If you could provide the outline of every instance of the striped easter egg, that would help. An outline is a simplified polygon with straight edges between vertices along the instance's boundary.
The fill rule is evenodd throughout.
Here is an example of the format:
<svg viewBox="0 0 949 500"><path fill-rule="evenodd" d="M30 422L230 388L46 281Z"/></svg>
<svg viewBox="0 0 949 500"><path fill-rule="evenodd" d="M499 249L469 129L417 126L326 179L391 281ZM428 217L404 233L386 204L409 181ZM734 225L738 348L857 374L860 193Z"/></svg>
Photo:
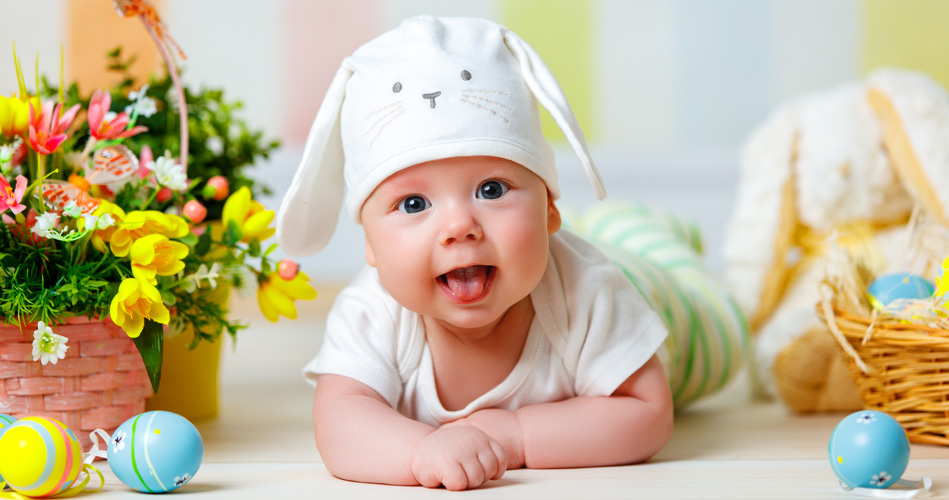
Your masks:
<svg viewBox="0 0 949 500"><path fill-rule="evenodd" d="M43 417L27 417L14 422L0 437L0 474L11 488L24 496L35 497L45 497L57 494L68 488L75 481L82 467L80 445L73 432L60 422L54 419Z"/></svg>
<svg viewBox="0 0 949 500"><path fill-rule="evenodd" d="M16 420L15 418L9 415L4 414L0 414L0 438L5 432ZM4 482L2 475L0 475L0 482Z"/></svg>
<svg viewBox="0 0 949 500"><path fill-rule="evenodd" d="M142 492L161 493L175 490L190 481L201 465L204 450L203 441L198 431L192 423L177 414L165 411L151 411L132 417L117 428L108 446L108 463L114 474L128 486Z"/></svg>

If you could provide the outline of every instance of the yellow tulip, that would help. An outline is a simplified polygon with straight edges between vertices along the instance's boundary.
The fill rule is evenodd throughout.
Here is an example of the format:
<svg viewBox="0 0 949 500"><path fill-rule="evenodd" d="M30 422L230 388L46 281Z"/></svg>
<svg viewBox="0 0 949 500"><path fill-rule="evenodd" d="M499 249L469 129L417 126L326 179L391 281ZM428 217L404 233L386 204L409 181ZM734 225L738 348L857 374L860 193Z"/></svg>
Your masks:
<svg viewBox="0 0 949 500"><path fill-rule="evenodd" d="M223 208L222 219L225 229L232 219L240 228L242 233L241 241L246 242L256 239L261 242L274 235L276 229L268 227L275 217L274 211L265 209L263 205L253 200L250 189L246 186L229 196Z"/></svg>
<svg viewBox="0 0 949 500"><path fill-rule="evenodd" d="M99 200L100 204L92 214L99 217L109 214L113 220L113 225L106 228L95 231L90 241L97 250L104 253L107 248L106 243L110 241L119 224L125 219L126 215L123 209L117 205L105 200Z"/></svg>
<svg viewBox="0 0 949 500"><path fill-rule="evenodd" d="M19 136L24 137L29 129L29 103L32 102L36 110L40 109L41 105L39 97L34 97L25 99L21 99L13 96L10 97L0 96L0 132L8 137Z"/></svg>
<svg viewBox="0 0 949 500"><path fill-rule="evenodd" d="M152 285L145 281L134 278L127 278L121 283L118 291L111 303L110 312L111 319L126 332L129 337L136 338L141 334L144 326L144 320L148 319L163 324L168 324L170 317L167 307L162 303L159 291Z"/></svg>
<svg viewBox="0 0 949 500"><path fill-rule="evenodd" d="M309 285L309 279L304 272L298 272L295 277L290 280L286 280L275 274L270 275L259 287L257 293L258 303L261 311L267 319L276 323L281 315L291 319L296 319L297 315L295 300L311 300L317 297L317 292Z"/></svg>
<svg viewBox="0 0 949 500"><path fill-rule="evenodd" d="M130 247L129 255L132 262L132 272L136 278L147 281L153 285L157 284L156 275L167 276L173 275L181 271L185 265L182 261L189 253L189 248L182 243L169 240L166 236L158 234L150 234L137 239Z"/></svg>
<svg viewBox="0 0 949 500"><path fill-rule="evenodd" d="M166 214L156 211L134 211L129 213L122 220L115 225L115 230L108 238L113 254L119 257L127 256L134 241L150 234L159 234L169 238L181 238L188 234L190 230L185 220L179 216Z"/></svg>

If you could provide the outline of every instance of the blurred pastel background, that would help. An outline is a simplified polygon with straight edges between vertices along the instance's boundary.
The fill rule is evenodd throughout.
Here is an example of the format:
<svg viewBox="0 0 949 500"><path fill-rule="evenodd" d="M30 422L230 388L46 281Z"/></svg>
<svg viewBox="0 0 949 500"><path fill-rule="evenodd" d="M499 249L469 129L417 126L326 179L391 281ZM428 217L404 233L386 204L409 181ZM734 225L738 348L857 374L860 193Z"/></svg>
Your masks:
<svg viewBox="0 0 949 500"><path fill-rule="evenodd" d="M949 83L949 2L932 0L346 0L152 0L172 36L186 52L183 79L186 85L222 87L229 98L245 102L244 117L254 127L283 142L281 151L251 173L275 190L265 204L276 209L302 154L305 137L331 79L341 60L364 42L413 15L479 16L507 25L535 47L555 73L575 109L612 198L630 198L661 205L697 219L704 231L709 264L720 269L722 242L738 171L738 156L743 140L777 104L804 93L860 78L875 66L894 65L926 71L944 84ZM17 89L9 45L14 39L30 83L37 54L39 72L57 79L60 47L64 48L66 81L78 80L83 95L116 82L104 80L105 52L118 45L139 56L132 72L142 75L159 70L160 63L138 20L117 17L109 0L0 0L0 19L17 21L0 23L0 93L10 95ZM345 217L327 251L301 261L313 281L344 281L364 263L362 231ZM581 209L595 201L578 164L549 119L544 128L557 151L565 204Z"/></svg>

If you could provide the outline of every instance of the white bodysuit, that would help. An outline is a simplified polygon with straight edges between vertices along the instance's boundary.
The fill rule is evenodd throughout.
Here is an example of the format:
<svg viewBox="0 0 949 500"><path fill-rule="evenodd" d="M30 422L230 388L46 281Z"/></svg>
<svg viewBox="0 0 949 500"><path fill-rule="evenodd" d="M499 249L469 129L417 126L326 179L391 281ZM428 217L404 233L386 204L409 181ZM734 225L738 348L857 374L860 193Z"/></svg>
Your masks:
<svg viewBox="0 0 949 500"><path fill-rule="evenodd" d="M517 363L505 380L460 410L450 411L443 407L437 394L432 360L421 316L398 304L384 289L374 268L366 267L338 296L328 317L325 336L319 353L304 369L305 378L314 385L319 374L335 374L350 377L374 389L394 408L407 417L435 426L458 419L484 408L516 409L527 405L557 401L577 396L607 396L655 354L668 334L666 327L619 268L593 246L565 229L551 236L548 266L539 284L530 294L534 315L525 345Z"/></svg>

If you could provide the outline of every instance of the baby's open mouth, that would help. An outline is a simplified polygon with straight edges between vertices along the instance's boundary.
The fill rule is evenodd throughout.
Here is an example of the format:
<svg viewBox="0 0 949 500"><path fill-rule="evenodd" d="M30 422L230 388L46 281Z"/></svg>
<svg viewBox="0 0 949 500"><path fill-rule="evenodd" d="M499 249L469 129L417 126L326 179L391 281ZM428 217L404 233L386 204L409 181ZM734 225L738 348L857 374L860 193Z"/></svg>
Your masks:
<svg viewBox="0 0 949 500"><path fill-rule="evenodd" d="M477 265L455 269L441 275L437 278L440 283L449 290L452 295L457 299L461 301L470 301L479 297L483 294L494 271L493 266Z"/></svg>

